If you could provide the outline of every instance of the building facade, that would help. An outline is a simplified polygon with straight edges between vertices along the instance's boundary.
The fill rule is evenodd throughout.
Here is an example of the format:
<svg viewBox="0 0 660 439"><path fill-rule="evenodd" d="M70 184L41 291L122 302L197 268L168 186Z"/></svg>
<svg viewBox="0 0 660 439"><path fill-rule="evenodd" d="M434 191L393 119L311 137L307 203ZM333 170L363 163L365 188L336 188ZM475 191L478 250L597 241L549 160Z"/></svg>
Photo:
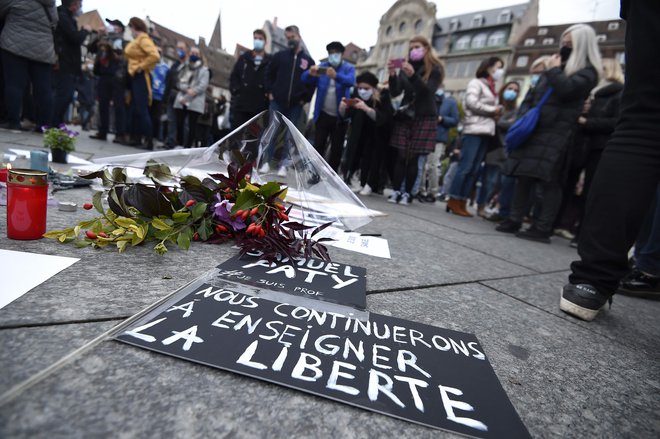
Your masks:
<svg viewBox="0 0 660 439"><path fill-rule="evenodd" d="M532 27L538 25L538 16L539 4L538 0L531 0L526 3L438 19L433 36L433 46L445 64L445 90L461 98L469 81L473 78L480 63L485 59L492 56L500 57L504 61L507 72L507 77L511 66L517 41Z"/></svg>

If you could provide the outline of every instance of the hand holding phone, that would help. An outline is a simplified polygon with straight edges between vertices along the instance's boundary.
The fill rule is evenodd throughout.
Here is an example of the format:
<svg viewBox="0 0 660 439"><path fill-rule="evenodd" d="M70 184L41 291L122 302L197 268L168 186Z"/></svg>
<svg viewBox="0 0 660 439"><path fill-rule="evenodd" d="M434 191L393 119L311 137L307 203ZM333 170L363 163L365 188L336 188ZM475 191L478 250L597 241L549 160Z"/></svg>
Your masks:
<svg viewBox="0 0 660 439"><path fill-rule="evenodd" d="M326 75L327 73L328 67L318 67L317 72L320 75Z"/></svg>
<svg viewBox="0 0 660 439"><path fill-rule="evenodd" d="M395 59L391 59L389 63L389 67L392 68L401 68L404 61L406 60L403 58L397 58Z"/></svg>

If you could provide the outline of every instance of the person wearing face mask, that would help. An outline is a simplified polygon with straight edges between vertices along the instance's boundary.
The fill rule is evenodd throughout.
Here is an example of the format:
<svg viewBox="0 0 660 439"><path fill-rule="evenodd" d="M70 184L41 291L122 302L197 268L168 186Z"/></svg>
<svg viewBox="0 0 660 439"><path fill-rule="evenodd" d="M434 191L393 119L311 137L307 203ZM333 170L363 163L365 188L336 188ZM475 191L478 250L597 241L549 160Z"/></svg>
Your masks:
<svg viewBox="0 0 660 439"><path fill-rule="evenodd" d="M348 123L344 117L339 114L338 109L340 102L350 96L350 90L355 82L355 69L352 64L341 61L345 48L341 42L333 41L326 46L328 53L328 60L313 66L308 70L302 73L301 80L306 84L315 86L317 90L313 119L315 124L314 147L321 156L325 157L326 146L329 138L330 146L329 164L333 170L338 171L341 159L343 146Z"/></svg>
<svg viewBox="0 0 660 439"><path fill-rule="evenodd" d="M453 97L445 95L442 83L436 92L435 97L438 112L435 150L428 155L421 178L421 182L422 190L418 197L421 201L434 203L440 188L438 171L439 161L444 154L450 129L457 126L460 119L457 102ZM426 192L424 188L429 188Z"/></svg>
<svg viewBox="0 0 660 439"><path fill-rule="evenodd" d="M494 196L500 179L501 170L506 160L504 149L505 137L509 127L513 124L516 119L518 106L517 101L520 91L520 87L517 81L509 81L502 86L499 91L499 105L503 108L502 113L496 122L496 136L498 136L497 142L494 142L496 147L487 152L481 171L480 176L481 185L478 192L477 199L477 215L484 218L488 218L485 211L486 206L490 203Z"/></svg>
<svg viewBox="0 0 660 439"><path fill-rule="evenodd" d="M180 71L178 79L178 93L174 103L174 108L176 112L177 122L177 143L184 146L186 148L190 148L196 140L196 129L197 119L204 113L205 101L205 94L210 78L209 70L204 64L198 47L193 47L190 51L190 55L188 61ZM187 120L188 132L184 132Z"/></svg>
<svg viewBox="0 0 660 439"><path fill-rule="evenodd" d="M310 101L314 92L314 87L302 82L301 77L303 73L316 63L303 49L299 28L292 25L285 28L285 35L287 40L288 50L281 50L273 55L265 73L265 88L269 101L269 110L273 112L278 111L294 124L299 127L303 106L304 104ZM270 161L274 158L270 156L274 151L268 148L261 162L260 172L265 173L270 171ZM277 157L278 176L287 176L286 163L282 157ZM286 144L291 144L289 139Z"/></svg>
<svg viewBox="0 0 660 439"><path fill-rule="evenodd" d="M357 86L351 99L342 98L338 108L339 115L350 119L350 133L347 141L346 152L346 165L342 166L344 181L350 181L354 173L360 169L360 195L369 195L373 192L379 192L380 171L383 155L381 146L385 143L387 132L385 126L390 123L392 114L392 107L389 95L378 90L378 79L372 72L364 72L356 78Z"/></svg>
<svg viewBox="0 0 660 439"><path fill-rule="evenodd" d="M99 109L99 121L98 132L89 138L101 140L106 140L109 129L110 104L113 102L115 131L115 137L116 143L129 141L125 138L126 131L125 124L125 107L123 75L124 66L121 61L120 56L113 50L110 40L101 40L98 44L93 70L94 74L97 78L97 94Z"/></svg>
<svg viewBox="0 0 660 439"><path fill-rule="evenodd" d="M242 125L256 115L268 108L268 99L265 89L265 73L272 56L265 51L266 35L262 29L256 29L253 33L253 51L247 51L240 56L234 65L230 77L231 105L231 128L235 129Z"/></svg>
<svg viewBox="0 0 660 439"><path fill-rule="evenodd" d="M147 27L143 20L137 17L131 17L128 25L134 39L127 45L124 51L128 64L127 69L130 80L132 125L130 131L132 137L130 146L141 146L141 135L146 139L146 149L153 149L152 126L149 110L152 100L151 78L150 74L160 58L157 48L147 33Z"/></svg>
<svg viewBox="0 0 660 439"><path fill-rule="evenodd" d="M521 147L512 151L507 159L504 172L517 178L510 218L497 227L498 231L516 234L519 238L549 243L555 220L561 205L563 185L566 179L567 165L570 161L570 146L578 127L578 118L583 108L584 102L598 82L599 74L602 70L602 63L595 32L589 25L579 24L570 27L562 34L560 51L547 62L548 68L542 75L532 94L532 107L540 101L551 86L552 90L547 101L541 109L539 119L534 131ZM520 231L523 219L528 213L529 203L533 193L541 197L539 213L528 230Z"/></svg>
<svg viewBox="0 0 660 439"><path fill-rule="evenodd" d="M419 157L427 154L435 149L435 141L437 126L437 108L435 100L435 92L443 80L444 72L440 59L435 55L429 42L425 37L417 36L409 41L409 59L401 63L398 74L395 59L388 62L390 95L394 97L404 94L400 106L414 109L414 114L400 114L395 120L393 131L390 140L390 146L396 149L397 153L392 184L394 189L387 202L409 205L412 201L412 193L419 169ZM405 181L404 191L399 190Z"/></svg>
<svg viewBox="0 0 660 439"><path fill-rule="evenodd" d="M166 78L169 71L169 67L163 59L161 50L159 49L160 60L151 73L152 95L152 104L150 107L150 116L152 124L152 133L153 137L159 140L163 140L163 137L161 133L161 116L165 111L165 101Z"/></svg>
<svg viewBox="0 0 660 439"><path fill-rule="evenodd" d="M495 87L495 82L502 78L504 63L499 57L490 57L482 62L478 68L474 79L469 82L467 87L464 104L465 116L463 122L463 130L460 155L458 167L449 192L450 199L448 200L446 210L460 216L471 217L466 207L468 197L476 181L479 168L496 133L496 120L502 113L503 108L498 103L498 94Z"/></svg>
<svg viewBox="0 0 660 439"><path fill-rule="evenodd" d="M174 109L174 105L178 91L178 77L181 71L184 67L188 57L189 47L184 41L177 41L175 51L177 60L170 66L166 78L164 96L167 118L167 134L164 147L170 149L176 145L177 137L176 114Z"/></svg>
<svg viewBox="0 0 660 439"><path fill-rule="evenodd" d="M62 4L58 9L58 22L55 34L55 46L58 53L58 64L53 77L53 113L51 121L53 127L65 122L65 114L72 101L76 80L81 74L81 44L92 30L89 25L84 25L79 31L75 18L76 14L82 9L82 0L62 0Z"/></svg>

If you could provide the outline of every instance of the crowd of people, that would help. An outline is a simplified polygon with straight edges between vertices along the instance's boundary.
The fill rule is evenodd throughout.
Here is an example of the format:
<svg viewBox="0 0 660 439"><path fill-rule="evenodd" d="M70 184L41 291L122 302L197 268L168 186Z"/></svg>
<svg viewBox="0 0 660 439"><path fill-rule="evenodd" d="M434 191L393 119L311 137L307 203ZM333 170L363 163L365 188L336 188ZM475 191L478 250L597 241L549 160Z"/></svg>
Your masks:
<svg viewBox="0 0 660 439"><path fill-rule="evenodd" d="M305 49L297 25L284 28L288 48L272 54L266 52L267 34L258 28L253 33L253 48L237 58L229 79L231 98L213 101L209 93L210 72L198 47L177 42L175 63L168 65L150 35L144 21L134 16L127 24L132 40L124 41L125 27L120 20L108 20L111 29L78 28L74 19L81 11L81 0L64 0L56 10L50 0L0 2L2 65L6 128L21 129L21 115L33 119L37 127L65 122L76 88L82 127L90 127L95 99L98 103L98 132L91 137L104 141L114 131L114 142L153 149L158 138L165 148L204 146L219 138L222 129L235 129L264 110L281 113L305 132L316 150L349 185L357 179L356 192L364 196L390 189L387 201L408 207L412 202L446 202L446 211L464 217L474 217L469 208L474 202L477 216L496 222L496 231L547 244L554 233L569 239L577 247L582 230L585 202L605 147L619 116L624 78L619 62L601 58L594 29L585 24L572 25L563 33L557 53L534 60L530 69L530 85L505 80L505 61L493 55L480 63L460 102L443 90L444 66L427 39L419 35L410 40L406 58L388 60L388 78L382 82L371 72L356 73L355 66L344 60L345 47L339 40L328 43L326 60L317 64ZM658 222L651 211L636 251L640 259L646 251L657 253ZM539 111L539 118L521 144L507 142L507 132L532 110ZM633 271L628 280L629 286L641 282L658 289L658 266L649 264ZM258 171L286 175L286 163L267 156ZM310 119L303 112L315 96Z"/></svg>

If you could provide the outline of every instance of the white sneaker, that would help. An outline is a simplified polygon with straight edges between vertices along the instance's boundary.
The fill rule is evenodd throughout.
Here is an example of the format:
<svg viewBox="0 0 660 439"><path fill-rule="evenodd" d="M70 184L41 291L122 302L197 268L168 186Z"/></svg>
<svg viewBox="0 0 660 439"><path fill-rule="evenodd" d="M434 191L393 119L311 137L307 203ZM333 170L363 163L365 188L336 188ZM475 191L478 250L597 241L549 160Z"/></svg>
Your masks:
<svg viewBox="0 0 660 439"><path fill-rule="evenodd" d="M277 175L281 177L286 177L287 175L287 170L285 166L281 166L278 170Z"/></svg>
<svg viewBox="0 0 660 439"><path fill-rule="evenodd" d="M412 199L411 195L405 192L401 195L401 197L398 203L399 204L406 206L408 206L412 203Z"/></svg>
<svg viewBox="0 0 660 439"><path fill-rule="evenodd" d="M260 173L265 174L269 172L270 172L270 167L268 163L266 163L268 162L264 163L258 171Z"/></svg>
<svg viewBox="0 0 660 439"><path fill-rule="evenodd" d="M365 184L363 188L359 191L359 194L362 195L366 196L372 194L372 189L369 184Z"/></svg>
<svg viewBox="0 0 660 439"><path fill-rule="evenodd" d="M396 204L397 203L400 201L401 197L401 193L399 191L395 191L388 197L387 202Z"/></svg>

